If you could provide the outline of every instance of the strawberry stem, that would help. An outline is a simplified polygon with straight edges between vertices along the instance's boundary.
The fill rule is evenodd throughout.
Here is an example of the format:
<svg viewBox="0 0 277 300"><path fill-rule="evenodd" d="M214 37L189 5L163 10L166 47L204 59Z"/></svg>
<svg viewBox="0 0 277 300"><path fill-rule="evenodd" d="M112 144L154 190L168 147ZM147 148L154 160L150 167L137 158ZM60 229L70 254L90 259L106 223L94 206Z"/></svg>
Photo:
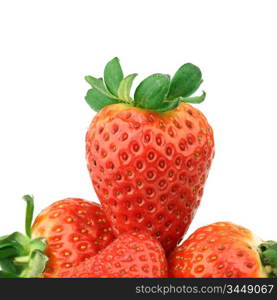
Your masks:
<svg viewBox="0 0 277 300"><path fill-rule="evenodd" d="M48 259L44 252L46 248L46 241L41 238L31 239L32 234L31 230L34 208L34 201L33 197L29 195L26 195L22 197L26 202L27 206L26 208L25 227L26 235L18 232L15 232L11 234L0 237L0 278L3 277L9 278L24 277L28 278L40 276L44 270Z"/></svg>
<svg viewBox="0 0 277 300"><path fill-rule="evenodd" d="M23 198L26 202L27 204L26 209L25 226L26 235L30 238L31 238L32 234L31 229L33 217L34 207L34 200L32 196L28 195L24 195Z"/></svg>
<svg viewBox="0 0 277 300"><path fill-rule="evenodd" d="M273 241L267 241L259 245L260 258L266 270L267 268L268 270L268 276L271 277L277 278L277 242Z"/></svg>

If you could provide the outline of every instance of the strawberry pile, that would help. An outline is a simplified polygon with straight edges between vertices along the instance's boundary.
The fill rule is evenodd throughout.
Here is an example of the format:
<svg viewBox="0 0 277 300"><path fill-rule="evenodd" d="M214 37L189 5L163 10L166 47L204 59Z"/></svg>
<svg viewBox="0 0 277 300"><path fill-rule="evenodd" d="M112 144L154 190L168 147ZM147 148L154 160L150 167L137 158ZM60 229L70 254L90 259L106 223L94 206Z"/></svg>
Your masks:
<svg viewBox="0 0 277 300"><path fill-rule="evenodd" d="M90 76L84 77L91 87L85 98L90 107L97 112L88 129L86 136L86 151L87 165L92 183L101 205L78 198L69 198L55 202L40 213L32 225L34 206L33 197L28 195L23 197L27 204L25 227L26 235L18 232L0 237L0 277L89 278L147 278L178 277L277 277L277 243L272 241L264 242L257 238L246 228L227 222L219 222L200 228L178 247L188 229L201 202L205 184L214 156L214 142L213 131L204 115L191 104L201 103L205 98L205 92L198 96L192 96L202 83L202 74L199 68L190 63L182 65L171 79L167 74L153 74L142 81L135 90L133 98L130 93L136 73L124 76L118 58L114 58L105 66L103 79Z"/></svg>

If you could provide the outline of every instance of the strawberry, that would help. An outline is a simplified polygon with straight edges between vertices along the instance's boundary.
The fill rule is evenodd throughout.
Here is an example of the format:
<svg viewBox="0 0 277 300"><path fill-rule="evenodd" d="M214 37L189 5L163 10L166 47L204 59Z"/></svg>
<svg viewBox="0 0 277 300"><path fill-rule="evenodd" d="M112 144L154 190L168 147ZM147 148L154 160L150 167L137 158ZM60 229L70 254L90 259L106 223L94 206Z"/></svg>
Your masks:
<svg viewBox="0 0 277 300"><path fill-rule="evenodd" d="M59 274L59 277L90 278L161 278L167 276L167 263L164 251L158 241L147 233L139 233L133 232L131 233L125 233L121 235L114 241L98 254L83 262L66 272Z"/></svg>
<svg viewBox="0 0 277 300"><path fill-rule="evenodd" d="M56 277L58 273L66 270L95 255L113 241L114 237L110 226L102 210L98 204L77 198L70 198L58 201L54 203L40 213L31 228L33 209L33 198L30 196L23 196L28 203L26 217L26 229L27 237L20 233L15 233L11 235L0 238L0 263L5 273L12 276L21 277L35 277L39 276L48 277Z"/></svg>
<svg viewBox="0 0 277 300"><path fill-rule="evenodd" d="M46 254L49 259L47 266L46 272L44 273L45 277L55 277L61 270L69 268L78 264L88 258L95 255L102 249L106 247L114 238L111 228L104 213L98 204L81 199L75 198L69 198L54 203L40 213L36 219L32 228L32 233L34 237L42 237L46 238L48 242L48 246L46 250Z"/></svg>
<svg viewBox="0 0 277 300"><path fill-rule="evenodd" d="M172 252L169 258L169 277L180 277L185 278L198 277L202 278L206 277L217 278L239 278L244 277L248 278L271 277L277 277L277 243L272 241L263 242L259 239L249 230L240 226L227 222L220 222L202 227L197 230L184 242Z"/></svg>
<svg viewBox="0 0 277 300"><path fill-rule="evenodd" d="M116 236L124 232L133 231L147 231L157 238L167 252L173 250L188 228L200 203L204 187L214 154L214 145L213 132L204 115L197 109L186 102L199 103L205 99L205 92L201 96L188 98L198 87L202 81L202 76L200 70L192 64L185 64L179 69L171 80L168 75L160 74L151 75L140 83L135 92L133 100L129 94L132 82L136 74L132 74L124 78L118 59L115 58L106 65L104 75L104 81L87 75L86 80L93 86L88 92L86 98L88 103L94 110L99 111L93 120L86 134L86 149L87 163L93 185Z"/></svg>

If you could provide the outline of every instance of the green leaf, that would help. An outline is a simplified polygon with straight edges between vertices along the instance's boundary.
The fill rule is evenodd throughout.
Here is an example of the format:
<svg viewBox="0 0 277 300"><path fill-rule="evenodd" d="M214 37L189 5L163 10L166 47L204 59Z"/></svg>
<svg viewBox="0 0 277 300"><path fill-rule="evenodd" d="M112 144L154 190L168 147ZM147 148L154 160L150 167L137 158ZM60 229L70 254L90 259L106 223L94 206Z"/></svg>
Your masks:
<svg viewBox="0 0 277 300"><path fill-rule="evenodd" d="M0 278L17 278L20 277L15 274L7 272L0 271Z"/></svg>
<svg viewBox="0 0 277 300"><path fill-rule="evenodd" d="M130 92L132 85L133 81L138 74L134 73L127 76L121 81L118 90L118 97L119 99L124 101L125 102L130 103L133 101L131 97L130 96Z"/></svg>
<svg viewBox="0 0 277 300"><path fill-rule="evenodd" d="M38 277L44 270L48 257L42 252L47 248L46 239L38 238L31 240L31 229L32 219L34 208L33 197L26 195L22 198L27 202L25 223L26 227L26 231L27 235L17 232L7 235L0 237L0 277Z"/></svg>
<svg viewBox="0 0 277 300"><path fill-rule="evenodd" d="M160 107L167 94L169 89L170 79L169 75L161 74L153 74L148 77L142 81L136 89L134 97L136 106L146 109L155 109Z"/></svg>
<svg viewBox="0 0 277 300"><path fill-rule="evenodd" d="M6 236L1 236L0 239L0 245L2 241L6 239L9 235L4 235Z"/></svg>
<svg viewBox="0 0 277 300"><path fill-rule="evenodd" d="M277 267L273 268L272 269L272 273L270 277L275 278L277 278Z"/></svg>
<svg viewBox="0 0 277 300"><path fill-rule="evenodd" d="M264 264L268 264L272 266L273 267L277 267L277 242L273 241L267 241L263 243L259 246L262 256L262 259L264 263Z"/></svg>
<svg viewBox="0 0 277 300"><path fill-rule="evenodd" d="M270 277L272 277L277 278L277 242L270 240L268 241L266 241L259 245L259 247L258 247L261 260L264 267L269 266L271 271L268 275Z"/></svg>
<svg viewBox="0 0 277 300"><path fill-rule="evenodd" d="M27 278L32 278L40 276L44 271L45 269L46 264L48 260L47 256L39 250L36 250L32 252L28 266L26 267L20 275L20 277Z"/></svg>
<svg viewBox="0 0 277 300"><path fill-rule="evenodd" d="M15 256L18 253L16 248L12 247L4 247L6 248L2 248L0 252L0 260Z"/></svg>
<svg viewBox="0 0 277 300"><path fill-rule="evenodd" d="M14 257L27 255L29 252L30 239L22 234L18 232L16 232L4 238L5 239L0 238L0 262L6 261L7 259L11 259L11 261Z"/></svg>
<svg viewBox="0 0 277 300"><path fill-rule="evenodd" d="M98 79L92 76L88 75L89 76L85 76L85 80L94 88L99 92L108 97L111 98L117 99L117 97L116 97L107 90L105 86L102 78L98 78Z"/></svg>
<svg viewBox="0 0 277 300"><path fill-rule="evenodd" d="M87 94L85 97L85 99L88 104L91 108L97 112L101 110L103 107L108 105L115 104L119 103L116 99L110 98L102 93L95 89L91 89L89 90L88 90Z"/></svg>
<svg viewBox="0 0 277 300"><path fill-rule="evenodd" d="M34 200L32 196L28 195L24 195L23 198L26 201L27 205L26 210L25 223L25 227L26 235L30 238L31 238L32 232L31 230L33 217L34 207Z"/></svg>
<svg viewBox="0 0 277 300"><path fill-rule="evenodd" d="M190 97L184 98L186 97L181 97L177 98L180 102L189 103L198 104L202 103L205 99L206 95L207 94L203 91L201 95L200 96Z"/></svg>
<svg viewBox="0 0 277 300"><path fill-rule="evenodd" d="M29 238L18 232L15 232L7 236L5 236L5 238L0 240L0 253L0 257L4 257L4 254L1 254L2 252L6 254L6 250L4 250L8 247L11 247L15 249L17 255L25 255L26 251L28 251L28 247L30 240Z"/></svg>
<svg viewBox="0 0 277 300"><path fill-rule="evenodd" d="M5 239L6 240L2 240L0 243L0 252L1 250L2 249L9 247L12 247L14 245L14 241L9 241Z"/></svg>
<svg viewBox="0 0 277 300"><path fill-rule="evenodd" d="M123 73L120 64L119 59L116 57L114 58L106 64L104 71L104 80L107 87L110 92L115 96L119 95L118 94L118 90L120 83L121 82L123 78Z"/></svg>
<svg viewBox="0 0 277 300"><path fill-rule="evenodd" d="M198 104L203 102L206 96L206 93L203 91L202 95L194 97L189 97L185 98L183 97L179 97L173 100L169 101L164 101L158 108L154 109L157 112L163 112L175 109L181 103L179 102L189 103Z"/></svg>
<svg viewBox="0 0 277 300"><path fill-rule="evenodd" d="M178 97L187 97L194 93L198 88L202 82L202 74L200 69L196 66L190 63L186 63L179 68L172 79L170 85L169 93L168 94L167 99L174 99Z"/></svg>
<svg viewBox="0 0 277 300"><path fill-rule="evenodd" d="M15 244L20 244L20 246L25 248L26 247L27 249L27 245L28 246L30 242L30 238L29 238L23 234L19 232L15 232L13 233L6 238L10 240L10 241L14 241L17 243Z"/></svg>
<svg viewBox="0 0 277 300"><path fill-rule="evenodd" d="M156 112L163 112L175 109L179 104L181 102L177 99L171 101L167 101L163 102L161 106L155 109Z"/></svg>
<svg viewBox="0 0 277 300"><path fill-rule="evenodd" d="M1 259L0 262L0 267L2 271L9 273L14 273L14 275L17 271L16 268L12 262L12 259Z"/></svg>
<svg viewBox="0 0 277 300"><path fill-rule="evenodd" d="M47 240L43 238L38 238L31 240L30 245L30 252L33 252L35 250L39 250L43 252L46 249L47 245Z"/></svg>

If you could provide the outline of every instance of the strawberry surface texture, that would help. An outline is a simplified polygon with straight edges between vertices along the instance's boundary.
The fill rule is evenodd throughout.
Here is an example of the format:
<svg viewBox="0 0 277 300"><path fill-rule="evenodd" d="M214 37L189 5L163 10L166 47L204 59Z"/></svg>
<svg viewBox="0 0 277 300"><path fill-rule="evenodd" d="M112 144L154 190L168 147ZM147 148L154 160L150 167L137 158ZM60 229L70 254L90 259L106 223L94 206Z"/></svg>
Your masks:
<svg viewBox="0 0 277 300"><path fill-rule="evenodd" d="M97 115L92 122L86 136L86 147L88 167L95 190L116 235L131 229L137 231L142 229L148 231L159 239L166 251L172 250L187 230L200 203L204 187L214 154L214 146L213 131L203 114L197 109L186 103L182 103L176 109L166 112L160 113L120 104L104 107Z"/></svg>
<svg viewBox="0 0 277 300"><path fill-rule="evenodd" d="M134 232L130 233L125 233L121 235L113 242L98 254L66 272L59 274L59 277L74 278L155 278L167 277L167 262L165 256L164 250L156 239L145 233L139 233Z"/></svg>
<svg viewBox="0 0 277 300"><path fill-rule="evenodd" d="M34 223L32 229L32 234L33 238L45 238L47 241L47 246L45 253L49 259L43 275L45 277L56 277L59 273L75 266L81 262L95 255L113 241L114 235L107 219L102 209L98 204L78 198L68 198L54 203L39 214Z"/></svg>
<svg viewBox="0 0 277 300"><path fill-rule="evenodd" d="M172 252L169 258L169 277L200 278L249 278L276 277L277 273L277 243L272 241L264 242L258 238L249 230L241 226L228 222L219 222L206 226L204 226L195 231L191 236Z"/></svg>

